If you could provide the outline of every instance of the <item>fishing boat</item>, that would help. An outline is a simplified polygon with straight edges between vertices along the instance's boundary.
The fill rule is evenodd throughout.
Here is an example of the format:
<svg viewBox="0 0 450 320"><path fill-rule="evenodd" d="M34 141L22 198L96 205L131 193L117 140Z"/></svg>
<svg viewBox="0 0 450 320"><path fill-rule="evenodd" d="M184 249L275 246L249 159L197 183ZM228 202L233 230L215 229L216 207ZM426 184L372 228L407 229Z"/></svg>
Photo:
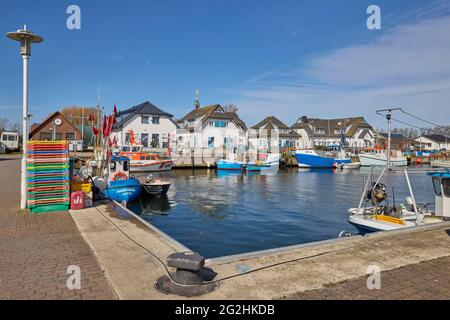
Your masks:
<svg viewBox="0 0 450 320"><path fill-rule="evenodd" d="M358 156L362 167L363 166L386 166L388 163L388 155L387 151L379 147L375 147L373 148L364 148L362 153ZM402 155L400 151L394 150L390 152L391 155L389 160L390 166L407 166L408 162L406 157Z"/></svg>
<svg viewBox="0 0 450 320"><path fill-rule="evenodd" d="M336 168L337 164L335 158L327 156L324 152L313 150L306 149L302 150L296 150L295 155L299 168Z"/></svg>
<svg viewBox="0 0 450 320"><path fill-rule="evenodd" d="M163 179L158 178L154 178L152 174L146 177L141 177L140 182L145 191L150 195L155 196L159 196L163 195L167 193L171 185L172 184L168 181Z"/></svg>
<svg viewBox="0 0 450 320"><path fill-rule="evenodd" d="M126 157L130 158L130 168L131 172L150 172L169 171L172 169L174 162L170 159L163 159L160 155L153 153L143 151L143 145L125 145L120 147L119 154Z"/></svg>
<svg viewBox="0 0 450 320"><path fill-rule="evenodd" d="M235 161L231 160L227 160L223 159L224 160L219 160L217 163L217 169L220 170L239 171L240 171L244 170L245 164L244 162Z"/></svg>
<svg viewBox="0 0 450 320"><path fill-rule="evenodd" d="M436 199L436 211L432 212L428 209L426 204L420 204L416 203L410 182L407 170L404 171L410 195L406 200L406 204L401 204L397 205L393 197L393 204L389 204L386 185L380 182L388 166L386 166L382 171L378 178L371 184L371 179L374 167L371 168L369 176L365 184L358 207L349 209L349 222L363 233L381 231L386 231L395 230L422 225L442 222L450 218L450 173L431 173Z"/></svg>
<svg viewBox="0 0 450 320"><path fill-rule="evenodd" d="M274 154L271 153L267 154L259 154L258 156L258 160L255 162L250 162L246 164L245 168L246 170L251 172L266 171L274 171L274 172L279 170L279 165L281 156L278 154Z"/></svg>
<svg viewBox="0 0 450 320"><path fill-rule="evenodd" d="M135 136L133 130L129 130L129 144L120 146L121 147L116 148L115 152L130 159L130 172L148 172L169 171L172 169L174 162L170 159L163 159L159 154L148 152L143 151L144 146L136 143Z"/></svg>
<svg viewBox="0 0 450 320"><path fill-rule="evenodd" d="M134 178L130 178L129 174L130 166L130 159L126 157L122 156L112 156L108 168L106 189L103 192L106 197L112 200L115 200L119 202L124 202L128 203L136 200L140 198L141 192L141 185L138 179Z"/></svg>

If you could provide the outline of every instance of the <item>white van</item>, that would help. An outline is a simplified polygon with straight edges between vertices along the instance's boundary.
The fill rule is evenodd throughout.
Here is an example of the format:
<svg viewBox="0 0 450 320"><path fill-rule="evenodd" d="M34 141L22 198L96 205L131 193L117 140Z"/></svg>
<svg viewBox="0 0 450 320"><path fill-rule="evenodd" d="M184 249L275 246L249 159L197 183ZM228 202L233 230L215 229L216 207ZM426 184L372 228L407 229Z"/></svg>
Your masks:
<svg viewBox="0 0 450 320"><path fill-rule="evenodd" d="M2 132L0 139L0 143L3 144L8 151L18 151L19 149L19 134L15 132Z"/></svg>

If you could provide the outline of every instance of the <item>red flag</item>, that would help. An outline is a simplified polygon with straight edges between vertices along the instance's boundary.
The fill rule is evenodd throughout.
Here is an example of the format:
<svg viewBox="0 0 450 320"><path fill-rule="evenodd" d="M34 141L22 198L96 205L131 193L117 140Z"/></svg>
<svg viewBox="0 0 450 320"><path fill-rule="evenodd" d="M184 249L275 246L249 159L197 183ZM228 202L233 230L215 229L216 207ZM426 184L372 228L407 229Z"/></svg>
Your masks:
<svg viewBox="0 0 450 320"><path fill-rule="evenodd" d="M117 111L116 104L114 104L113 115L116 116L117 115Z"/></svg>
<svg viewBox="0 0 450 320"><path fill-rule="evenodd" d="M96 137L99 133L99 130L95 127L93 127L93 132Z"/></svg>
<svg viewBox="0 0 450 320"><path fill-rule="evenodd" d="M108 116L104 115L102 127L102 132L104 136L106 136L106 132L108 123L107 117Z"/></svg>

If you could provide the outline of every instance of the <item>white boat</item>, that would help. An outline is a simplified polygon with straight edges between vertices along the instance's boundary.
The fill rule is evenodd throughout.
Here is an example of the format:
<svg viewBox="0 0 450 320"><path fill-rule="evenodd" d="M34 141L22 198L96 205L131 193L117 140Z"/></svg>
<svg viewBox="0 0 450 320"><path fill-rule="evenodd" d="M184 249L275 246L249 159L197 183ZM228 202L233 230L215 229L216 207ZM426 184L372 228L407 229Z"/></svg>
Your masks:
<svg viewBox="0 0 450 320"><path fill-rule="evenodd" d="M395 230L427 224L438 223L442 222L450 218L450 173L431 173L436 199L436 211L432 212L428 210L426 205L416 203L410 182L407 170L404 171L410 195L406 200L406 205L388 205L388 197L386 191L386 186L380 182L380 180L388 167L387 165L369 189L369 184L372 179L368 177L365 184L358 207L349 209L349 222L363 233L379 231L388 231ZM373 172L373 168L370 169L370 177Z"/></svg>
<svg viewBox="0 0 450 320"><path fill-rule="evenodd" d="M359 155L359 159L362 166L386 166L388 163L386 150L379 148L367 148ZM408 162L406 157L402 155L400 151L395 151L391 151L391 156L389 160L391 166L407 166Z"/></svg>
<svg viewBox="0 0 450 320"><path fill-rule="evenodd" d="M130 158L130 172L148 172L169 171L172 169L174 162L170 159L163 159L160 155L153 153L143 151L143 145L126 145L120 147L119 154Z"/></svg>
<svg viewBox="0 0 450 320"><path fill-rule="evenodd" d="M450 168L450 161L438 160L433 160L429 162L432 167L449 168Z"/></svg>

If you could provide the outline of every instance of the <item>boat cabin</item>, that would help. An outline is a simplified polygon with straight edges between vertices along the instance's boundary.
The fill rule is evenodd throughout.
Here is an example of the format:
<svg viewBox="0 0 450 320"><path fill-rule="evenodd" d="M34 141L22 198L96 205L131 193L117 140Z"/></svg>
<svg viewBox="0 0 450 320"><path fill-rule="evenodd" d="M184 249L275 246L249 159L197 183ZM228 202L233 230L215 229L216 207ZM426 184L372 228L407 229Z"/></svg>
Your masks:
<svg viewBox="0 0 450 320"><path fill-rule="evenodd" d="M450 218L450 171L445 173L435 173L431 174L432 178L435 195L435 212L436 216L445 217Z"/></svg>
<svg viewBox="0 0 450 320"><path fill-rule="evenodd" d="M123 156L113 156L109 165L108 172L108 182L121 180L125 180L129 179L130 161L131 160L127 157Z"/></svg>
<svg viewBox="0 0 450 320"><path fill-rule="evenodd" d="M141 145L127 145L121 147L120 150L119 154L122 156L128 157L130 160L135 161L141 161L148 160L157 161L161 160L161 157L157 154L145 152L142 151L143 146Z"/></svg>

